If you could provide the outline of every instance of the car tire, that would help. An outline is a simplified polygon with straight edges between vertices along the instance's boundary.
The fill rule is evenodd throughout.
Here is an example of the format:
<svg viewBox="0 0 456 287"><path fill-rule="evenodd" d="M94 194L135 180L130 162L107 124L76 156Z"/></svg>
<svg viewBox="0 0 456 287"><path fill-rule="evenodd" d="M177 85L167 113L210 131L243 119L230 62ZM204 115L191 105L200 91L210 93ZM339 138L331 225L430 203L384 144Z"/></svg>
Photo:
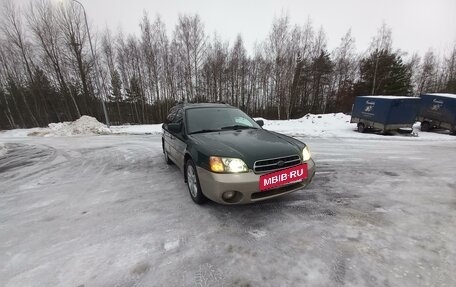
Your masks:
<svg viewBox="0 0 456 287"><path fill-rule="evenodd" d="M365 125L362 123L358 123L357 127L357 131L360 133L364 133L365 131Z"/></svg>
<svg viewBox="0 0 456 287"><path fill-rule="evenodd" d="M431 126L429 122L425 121L424 120L421 124L420 130L423 132L429 132L431 128Z"/></svg>
<svg viewBox="0 0 456 287"><path fill-rule="evenodd" d="M162 146L164 157L164 161L165 159L166 164L170 165L174 162L171 161L165 148L165 144L166 143L162 142Z"/></svg>
<svg viewBox="0 0 456 287"><path fill-rule="evenodd" d="M191 159L186 160L185 172L187 187L190 195L193 201L197 204L202 204L207 200L203 193L202 192L197 172L195 165Z"/></svg>

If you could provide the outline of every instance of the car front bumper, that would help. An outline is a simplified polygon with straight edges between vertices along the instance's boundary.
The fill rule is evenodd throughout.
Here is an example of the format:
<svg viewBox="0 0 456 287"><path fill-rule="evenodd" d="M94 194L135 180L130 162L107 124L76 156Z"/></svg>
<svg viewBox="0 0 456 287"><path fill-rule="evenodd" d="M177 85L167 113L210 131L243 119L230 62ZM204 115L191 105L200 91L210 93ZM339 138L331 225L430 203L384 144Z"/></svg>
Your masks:
<svg viewBox="0 0 456 287"><path fill-rule="evenodd" d="M311 181L315 173L315 162L311 159L306 162L308 166L308 178L300 182L282 186L281 187L265 191L259 191L259 182L261 174L255 174L252 170L247 173L227 174L220 174L211 172L201 167L197 167L197 170L200 184L202 191L205 196L213 201L223 204L244 204L256 202L272 198L293 192L305 188ZM222 198L222 194L227 191L237 191L236 195L234 199L227 201Z"/></svg>

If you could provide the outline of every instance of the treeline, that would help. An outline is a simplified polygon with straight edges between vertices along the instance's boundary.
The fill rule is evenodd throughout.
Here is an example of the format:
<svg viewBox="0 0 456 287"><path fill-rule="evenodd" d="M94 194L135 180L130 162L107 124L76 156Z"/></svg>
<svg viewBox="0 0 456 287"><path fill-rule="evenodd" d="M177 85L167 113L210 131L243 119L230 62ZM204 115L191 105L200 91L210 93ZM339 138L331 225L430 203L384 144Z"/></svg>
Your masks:
<svg viewBox="0 0 456 287"><path fill-rule="evenodd" d="M251 115L275 119L286 119L300 117L308 113L350 112L354 96L367 94L416 95L427 92L456 92L456 47L447 55L438 56L431 49L422 57L393 49L390 29L383 24L366 52L358 53L355 49L355 41L349 29L337 48L331 51L327 47L327 40L323 29L315 30L310 20L303 26L292 25L287 15L273 20L269 35L249 56L240 35L231 44L215 35L208 35L198 15L180 15L170 38L163 22L158 16L152 19L145 13L139 23L140 37L107 30L93 37L96 59L91 56L83 12L80 6L69 1L64 4L41 0L24 7L17 7L13 1L3 0L0 28L0 129L39 126L44 126L51 122L75 120L82 115L91 115L104 122L102 101L105 101L111 124L134 123L161 123L168 109L177 101L198 102L225 102L239 107ZM96 62L101 70L101 86L97 89ZM429 47L433 43L422 43Z"/></svg>

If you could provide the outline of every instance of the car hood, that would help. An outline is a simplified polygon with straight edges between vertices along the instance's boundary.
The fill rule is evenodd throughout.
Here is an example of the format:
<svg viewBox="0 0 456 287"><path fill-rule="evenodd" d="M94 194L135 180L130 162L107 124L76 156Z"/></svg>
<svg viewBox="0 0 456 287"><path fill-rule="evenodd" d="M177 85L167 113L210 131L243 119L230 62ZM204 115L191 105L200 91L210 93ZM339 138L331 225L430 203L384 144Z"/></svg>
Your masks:
<svg viewBox="0 0 456 287"><path fill-rule="evenodd" d="M199 151L209 156L213 155L218 156L241 158L252 169L253 163L258 160L281 157L292 155L300 155L302 148L306 145L294 139L277 133L262 129L243 129L239 130L231 130L190 135L194 145L198 147Z"/></svg>

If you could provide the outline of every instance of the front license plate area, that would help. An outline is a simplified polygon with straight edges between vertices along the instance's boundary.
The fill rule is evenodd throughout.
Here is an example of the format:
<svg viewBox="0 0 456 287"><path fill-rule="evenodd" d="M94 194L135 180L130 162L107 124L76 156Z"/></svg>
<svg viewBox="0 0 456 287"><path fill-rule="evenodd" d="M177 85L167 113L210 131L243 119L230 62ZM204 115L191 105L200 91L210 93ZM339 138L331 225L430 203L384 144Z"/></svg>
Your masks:
<svg viewBox="0 0 456 287"><path fill-rule="evenodd" d="M260 177L259 187L260 191L263 191L279 187L285 185L301 181L302 180L307 179L308 175L308 171L307 164L305 163L292 167L288 168L278 171L262 175Z"/></svg>

